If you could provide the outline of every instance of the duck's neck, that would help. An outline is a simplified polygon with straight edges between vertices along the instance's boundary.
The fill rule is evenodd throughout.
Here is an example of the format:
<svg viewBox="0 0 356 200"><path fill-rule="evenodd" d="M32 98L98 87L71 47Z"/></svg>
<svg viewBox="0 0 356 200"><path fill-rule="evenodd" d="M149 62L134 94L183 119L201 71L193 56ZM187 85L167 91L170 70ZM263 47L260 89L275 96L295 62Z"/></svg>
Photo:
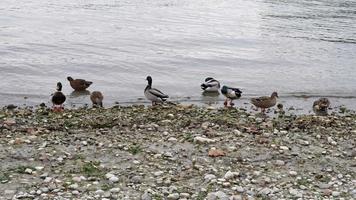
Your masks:
<svg viewBox="0 0 356 200"><path fill-rule="evenodd" d="M149 89L151 89L152 85L152 82L149 81L147 87L146 85L145 91Z"/></svg>

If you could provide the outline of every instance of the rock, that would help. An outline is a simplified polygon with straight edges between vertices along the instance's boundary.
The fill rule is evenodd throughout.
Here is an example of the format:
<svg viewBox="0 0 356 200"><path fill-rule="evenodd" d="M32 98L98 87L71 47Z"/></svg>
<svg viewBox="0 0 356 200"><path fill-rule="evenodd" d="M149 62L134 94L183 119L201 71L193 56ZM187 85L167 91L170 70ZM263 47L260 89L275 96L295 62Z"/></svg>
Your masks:
<svg viewBox="0 0 356 200"><path fill-rule="evenodd" d="M225 152L223 150L219 149L218 149L213 148L209 150L208 155L210 157L216 157L225 156Z"/></svg>
<svg viewBox="0 0 356 200"><path fill-rule="evenodd" d="M77 182L81 182L82 181L81 177L74 177L73 176L72 181Z"/></svg>
<svg viewBox="0 0 356 200"><path fill-rule="evenodd" d="M285 165L285 162L281 160L276 160L276 165L281 166Z"/></svg>
<svg viewBox="0 0 356 200"><path fill-rule="evenodd" d="M75 190L79 188L79 185L76 183L75 183L71 185L70 184L68 188L71 189Z"/></svg>
<svg viewBox="0 0 356 200"><path fill-rule="evenodd" d="M194 138L194 142L197 143L204 144L211 143L215 143L216 141L216 140L203 137L198 136Z"/></svg>
<svg viewBox="0 0 356 200"><path fill-rule="evenodd" d="M303 196L303 192L295 189L289 189L289 193L294 196L300 198L304 197Z"/></svg>
<svg viewBox="0 0 356 200"><path fill-rule="evenodd" d="M152 200L152 198L150 194L146 191L141 197L141 200Z"/></svg>
<svg viewBox="0 0 356 200"><path fill-rule="evenodd" d="M260 193L259 194L265 195L265 196L271 193L273 191L269 188L264 188L258 192Z"/></svg>
<svg viewBox="0 0 356 200"><path fill-rule="evenodd" d="M203 123L202 123L201 127L204 129L208 129L210 124L209 122L205 122Z"/></svg>
<svg viewBox="0 0 356 200"><path fill-rule="evenodd" d="M183 198L188 199L190 196L190 194L188 193L180 193L180 198Z"/></svg>
<svg viewBox="0 0 356 200"><path fill-rule="evenodd" d="M204 181L209 181L213 179L216 179L216 176L212 174L206 174L204 178L206 180Z"/></svg>
<svg viewBox="0 0 356 200"><path fill-rule="evenodd" d="M279 148L284 151L288 151L290 149L286 146L280 146Z"/></svg>
<svg viewBox="0 0 356 200"><path fill-rule="evenodd" d="M160 176L165 172L161 171L156 171L158 172L154 172L154 176Z"/></svg>
<svg viewBox="0 0 356 200"><path fill-rule="evenodd" d="M120 192L120 188L113 188L109 190L111 193L119 193Z"/></svg>
<svg viewBox="0 0 356 200"><path fill-rule="evenodd" d="M289 175L293 176L297 176L298 173L295 171L289 171Z"/></svg>
<svg viewBox="0 0 356 200"><path fill-rule="evenodd" d="M208 193L206 200L229 200L229 198L224 192L220 191L216 192L214 192Z"/></svg>
<svg viewBox="0 0 356 200"><path fill-rule="evenodd" d="M109 173L108 173L104 176L108 179L109 179L114 176L116 175Z"/></svg>
<svg viewBox="0 0 356 200"><path fill-rule="evenodd" d="M169 140L167 141L172 142L177 142L177 138L173 137L171 137L167 139Z"/></svg>
<svg viewBox="0 0 356 200"><path fill-rule="evenodd" d="M243 200L242 196L240 195L235 195L231 196L229 200Z"/></svg>
<svg viewBox="0 0 356 200"><path fill-rule="evenodd" d="M177 193L172 193L174 194L169 194L167 197L168 200L175 200L179 199L180 195Z"/></svg>
<svg viewBox="0 0 356 200"><path fill-rule="evenodd" d="M119 178L115 176L113 176L109 178L109 181L113 183L115 183L119 181Z"/></svg>
<svg viewBox="0 0 356 200"><path fill-rule="evenodd" d="M33 172L33 170L28 168L26 168L25 171L25 173L30 174L34 173Z"/></svg>
<svg viewBox="0 0 356 200"><path fill-rule="evenodd" d="M238 176L239 174L239 172L234 172L228 171L224 176L225 179L228 180L232 179Z"/></svg>
<svg viewBox="0 0 356 200"><path fill-rule="evenodd" d="M142 182L142 178L144 177L141 176L134 176L131 178L131 182L137 184L141 183Z"/></svg>
<svg viewBox="0 0 356 200"><path fill-rule="evenodd" d="M339 197L341 193L337 191L333 191L332 194L333 197Z"/></svg>

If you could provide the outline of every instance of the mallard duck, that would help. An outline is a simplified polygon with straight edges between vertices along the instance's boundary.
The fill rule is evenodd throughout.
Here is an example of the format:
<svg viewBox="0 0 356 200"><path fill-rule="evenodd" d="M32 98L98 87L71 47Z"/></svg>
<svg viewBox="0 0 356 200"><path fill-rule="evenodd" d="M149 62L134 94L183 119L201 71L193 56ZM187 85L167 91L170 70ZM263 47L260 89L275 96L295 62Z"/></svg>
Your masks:
<svg viewBox="0 0 356 200"><path fill-rule="evenodd" d="M204 92L218 92L220 88L220 84L219 81L218 81L211 77L209 77L205 79L205 82L201 84L201 87Z"/></svg>
<svg viewBox="0 0 356 200"><path fill-rule="evenodd" d="M329 102L328 98L319 98L318 100L314 101L313 106L313 111L318 115L319 115L323 116L328 114L327 112L330 105L330 100Z"/></svg>
<svg viewBox="0 0 356 200"><path fill-rule="evenodd" d="M275 106L277 101L278 96L277 92L273 92L270 97L265 96L256 98L252 98L251 101L252 104L261 109L263 113L267 107L268 108Z"/></svg>
<svg viewBox="0 0 356 200"><path fill-rule="evenodd" d="M91 93L90 98L93 104L93 107L103 107L103 98L104 98L101 92L99 91L95 91Z"/></svg>
<svg viewBox="0 0 356 200"><path fill-rule="evenodd" d="M224 106L226 107L235 105L232 102L232 101L241 97L242 91L238 88L234 88L226 86L223 86L221 90L221 92L226 98L225 103L224 101Z"/></svg>
<svg viewBox="0 0 356 200"><path fill-rule="evenodd" d="M74 79L71 77L67 77L68 82L69 81L72 88L77 91L82 91L87 89L93 82L87 81L83 79Z"/></svg>
<svg viewBox="0 0 356 200"><path fill-rule="evenodd" d="M157 89L153 88L152 87L152 78L151 76L147 76L146 80L148 81L148 84L145 89L144 92L145 97L152 102L152 105L156 105L157 103L161 103L165 101L165 100L170 97Z"/></svg>
<svg viewBox="0 0 356 200"><path fill-rule="evenodd" d="M65 103L66 97L61 91L62 89L62 85L59 81L57 84L57 88L55 93L54 93L52 97L53 109L55 111L62 111L64 109L63 106L64 101Z"/></svg>

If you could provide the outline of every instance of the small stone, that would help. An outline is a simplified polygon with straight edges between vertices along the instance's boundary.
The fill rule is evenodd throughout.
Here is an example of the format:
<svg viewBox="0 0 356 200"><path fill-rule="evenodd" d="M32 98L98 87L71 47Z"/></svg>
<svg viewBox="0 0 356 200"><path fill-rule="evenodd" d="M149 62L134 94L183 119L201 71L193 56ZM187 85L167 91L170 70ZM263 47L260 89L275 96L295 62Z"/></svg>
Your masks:
<svg viewBox="0 0 356 200"><path fill-rule="evenodd" d="M115 176L113 176L109 178L109 181L113 183L120 181L119 180L119 178Z"/></svg>
<svg viewBox="0 0 356 200"><path fill-rule="evenodd" d="M111 193L119 193L120 192L120 188L113 188L109 190Z"/></svg>
<svg viewBox="0 0 356 200"><path fill-rule="evenodd" d="M141 200L152 200L152 198L150 194L146 191L141 197Z"/></svg>
<svg viewBox="0 0 356 200"><path fill-rule="evenodd" d="M167 139L169 140L167 141L172 142L177 142L177 138L171 137Z"/></svg>
<svg viewBox="0 0 356 200"><path fill-rule="evenodd" d="M303 195L302 191L299 191L295 189L290 189L289 192L290 194L296 197L302 198L303 196Z"/></svg>
<svg viewBox="0 0 356 200"><path fill-rule="evenodd" d="M297 176L298 173L295 171L289 171L289 175L293 176Z"/></svg>
<svg viewBox="0 0 356 200"><path fill-rule="evenodd" d="M154 172L154 176L160 176L165 172L161 171L156 171L158 172Z"/></svg>
<svg viewBox="0 0 356 200"><path fill-rule="evenodd" d="M28 168L26 168L25 171L25 173L30 174L34 173L33 172L33 170Z"/></svg>
<svg viewBox="0 0 356 200"><path fill-rule="evenodd" d="M208 143L212 143L216 142L216 140L203 137L198 136L194 138L194 142L197 143L205 144Z"/></svg>
<svg viewBox="0 0 356 200"><path fill-rule="evenodd" d="M74 177L73 176L72 181L77 182L81 182L82 181L81 177Z"/></svg>
<svg viewBox="0 0 356 200"><path fill-rule="evenodd" d="M188 193L180 193L180 197L183 198L184 198L188 199L190 196L190 194Z"/></svg>
<svg viewBox="0 0 356 200"><path fill-rule="evenodd" d="M285 165L285 162L281 160L276 160L276 165L281 166Z"/></svg>
<svg viewBox="0 0 356 200"><path fill-rule="evenodd" d="M238 176L240 174L238 172L234 172L228 171L224 176L225 179L228 180L232 179Z"/></svg>
<svg viewBox="0 0 356 200"><path fill-rule="evenodd" d="M280 146L280 149L284 151L288 151L290 149L286 146Z"/></svg>
<svg viewBox="0 0 356 200"><path fill-rule="evenodd" d="M341 193L337 191L333 191L332 194L333 197L339 197Z"/></svg>
<svg viewBox="0 0 356 200"><path fill-rule="evenodd" d="M206 174L204 178L206 180L204 181L209 181L213 179L216 179L216 176L212 174Z"/></svg>
<svg viewBox="0 0 356 200"><path fill-rule="evenodd" d="M167 197L168 200L175 200L179 199L180 195L177 193L172 193L174 194L169 194Z"/></svg>
<svg viewBox="0 0 356 200"><path fill-rule="evenodd" d="M68 186L70 187L68 188L73 189L78 189L79 187L80 186L76 183Z"/></svg>

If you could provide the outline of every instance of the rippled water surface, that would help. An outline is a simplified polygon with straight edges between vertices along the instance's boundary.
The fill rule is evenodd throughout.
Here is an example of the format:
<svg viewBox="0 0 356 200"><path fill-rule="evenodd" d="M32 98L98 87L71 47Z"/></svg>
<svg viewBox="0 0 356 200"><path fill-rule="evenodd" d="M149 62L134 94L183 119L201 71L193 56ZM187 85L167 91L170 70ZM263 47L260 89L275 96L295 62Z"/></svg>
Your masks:
<svg viewBox="0 0 356 200"><path fill-rule="evenodd" d="M198 101L202 99L199 85L206 76L213 76L224 84L242 88L245 97L260 95L268 95L275 90L284 98L303 95L318 96L356 97L356 2L352 0L280 0L154 0L77 0L24 0L20 1L0 0L0 104L32 104L47 102L58 81L63 83L65 93L69 95L72 91L66 79L68 75L93 81L95 83L88 89L102 91L105 95L106 102L135 102L142 97L147 75L152 75L154 86L169 94L174 100L188 98ZM87 96L76 97L73 93L68 102L76 103L88 100Z"/></svg>

